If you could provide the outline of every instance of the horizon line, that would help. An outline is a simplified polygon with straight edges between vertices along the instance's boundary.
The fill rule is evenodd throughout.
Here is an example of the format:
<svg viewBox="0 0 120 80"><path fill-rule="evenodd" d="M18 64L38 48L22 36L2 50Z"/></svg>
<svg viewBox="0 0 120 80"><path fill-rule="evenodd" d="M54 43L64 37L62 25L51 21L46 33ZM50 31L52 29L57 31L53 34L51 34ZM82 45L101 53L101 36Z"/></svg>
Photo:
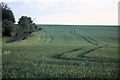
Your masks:
<svg viewBox="0 0 120 80"><path fill-rule="evenodd" d="M88 26L86 25L91 26L120 26L120 25L116 24L118 25L111 24L113 25L109 24L39 24L41 23L37 24L38 25L77 25Z"/></svg>

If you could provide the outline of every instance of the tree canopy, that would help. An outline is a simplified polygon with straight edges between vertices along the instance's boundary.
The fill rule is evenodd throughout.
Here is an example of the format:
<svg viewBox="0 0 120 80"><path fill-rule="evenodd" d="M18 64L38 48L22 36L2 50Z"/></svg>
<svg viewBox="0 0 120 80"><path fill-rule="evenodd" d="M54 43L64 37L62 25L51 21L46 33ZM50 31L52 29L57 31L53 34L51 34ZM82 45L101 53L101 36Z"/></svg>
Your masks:
<svg viewBox="0 0 120 80"><path fill-rule="evenodd" d="M15 22L15 20L12 10L9 10L11 9L7 6L8 5L4 3L0 4L2 5L2 26L3 24L2 29L2 35L5 36L12 37L20 35L25 33L29 33L27 34L34 32L36 29L37 31L36 24L34 23L33 22L32 20L31 17L23 16L22 15L18 22L18 24L14 24Z"/></svg>
<svg viewBox="0 0 120 80"><path fill-rule="evenodd" d="M11 20L9 21L15 22L15 20L12 10L10 10L10 8L6 5L8 4L2 3L2 20Z"/></svg>
<svg viewBox="0 0 120 80"><path fill-rule="evenodd" d="M18 24L22 26L23 27L21 27L23 32L26 33L30 33L34 31L33 28L34 26L35 28L35 25L30 17L24 16L23 16L19 19Z"/></svg>
<svg viewBox="0 0 120 80"><path fill-rule="evenodd" d="M16 31L17 27L16 26L12 21L8 20L4 20L2 26L3 30L2 28L3 32L2 30L3 34L3 35L7 36L12 37L16 35Z"/></svg>

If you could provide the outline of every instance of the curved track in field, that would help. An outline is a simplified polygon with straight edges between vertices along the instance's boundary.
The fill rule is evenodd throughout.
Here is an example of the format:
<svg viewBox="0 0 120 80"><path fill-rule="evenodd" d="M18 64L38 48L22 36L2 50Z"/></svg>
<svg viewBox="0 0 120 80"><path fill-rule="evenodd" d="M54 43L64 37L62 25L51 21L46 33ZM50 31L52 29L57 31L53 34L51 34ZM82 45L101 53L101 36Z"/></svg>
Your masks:
<svg viewBox="0 0 120 80"><path fill-rule="evenodd" d="M106 59L95 57L90 57L86 56L86 54L90 54L90 53L95 51L101 48L107 47L109 45L105 44L101 46L99 46L100 43L94 39L88 36L81 36L77 34L76 35L76 30L71 30L70 33L71 34L75 36L83 39L87 42L91 44L96 45L94 48L89 48L85 47L73 49L69 51L56 55L55 55L50 58L57 59L66 60L70 60L77 61L75 60L80 61L85 61L83 60L92 61L104 62L109 61ZM108 60L113 62L117 60L110 59Z"/></svg>
<svg viewBox="0 0 120 80"><path fill-rule="evenodd" d="M69 51L56 55L55 55L50 58L55 59L67 60L78 61L89 61L102 62L108 62L109 61L114 62L118 61L118 60L107 58L93 57L84 56L87 54L91 54L90 53L95 51L96 50L100 49L101 48L107 47L106 44L105 46L101 46L94 48L91 49L83 47L81 48L73 49ZM74 57L73 55L74 53Z"/></svg>
<svg viewBox="0 0 120 80"><path fill-rule="evenodd" d="M76 35L76 30L71 30L70 33L71 34L77 37L79 37L83 39L89 43L94 45L98 45L98 42L92 38L88 36L81 36L77 34Z"/></svg>
<svg viewBox="0 0 120 80"><path fill-rule="evenodd" d="M47 33L43 32L44 33L41 33L40 39L41 37L40 42L45 43L51 43L53 39L54 38Z"/></svg>
<svg viewBox="0 0 120 80"><path fill-rule="evenodd" d="M94 49L89 49L87 50L87 48L80 48L71 50L67 52L62 53L57 55L52 56L51 58L56 59L66 60L79 61L85 61L83 60L92 61L96 61L100 62L98 61L105 62L108 60L106 58L106 60L102 58L92 57L88 57L84 55L89 54L94 51L101 48L106 47L104 46L99 46L101 47L92 48ZM117 60L110 59L112 60L110 60L109 58L109 61L113 61L112 62ZM71 57L70 54L71 56L72 54L76 55ZM73 53L76 52L78 53ZM85 50L85 49L86 49L86 50Z"/></svg>

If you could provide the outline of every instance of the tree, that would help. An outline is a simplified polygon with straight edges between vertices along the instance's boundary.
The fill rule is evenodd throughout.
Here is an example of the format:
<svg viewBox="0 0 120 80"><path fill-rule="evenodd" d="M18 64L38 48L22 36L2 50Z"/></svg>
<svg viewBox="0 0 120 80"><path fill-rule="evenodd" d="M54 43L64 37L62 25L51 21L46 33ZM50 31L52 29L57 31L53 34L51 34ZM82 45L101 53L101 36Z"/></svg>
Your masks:
<svg viewBox="0 0 120 80"><path fill-rule="evenodd" d="M22 32L24 33L28 33L30 30L30 25L27 17L26 16L22 16L19 20L18 24L22 26Z"/></svg>
<svg viewBox="0 0 120 80"><path fill-rule="evenodd" d="M30 25L29 29L29 33L30 33L34 32L32 31L33 27L33 22L30 17L27 17L28 21Z"/></svg>
<svg viewBox="0 0 120 80"><path fill-rule="evenodd" d="M18 23L21 27L22 25L22 32L25 33L31 33L36 30L35 29L36 24L34 23L33 22L31 18L26 16L22 16L19 20Z"/></svg>
<svg viewBox="0 0 120 80"><path fill-rule="evenodd" d="M23 34L22 33L22 26L18 24L17 25L17 35Z"/></svg>
<svg viewBox="0 0 120 80"><path fill-rule="evenodd" d="M29 24L32 24L33 22L30 17L27 17Z"/></svg>
<svg viewBox="0 0 120 80"><path fill-rule="evenodd" d="M31 33L36 30L38 29L35 29L35 25L36 27L35 22L34 24L31 18L32 17L23 16L20 18L18 24L13 24L15 23L15 19L14 16L12 12L12 10L10 10L10 8L6 5L8 4L3 3L1 4L0 5L0 9L2 9L2 23L3 27L2 25L3 28L1 29L3 34L3 36L7 36L12 37L17 36L24 33Z"/></svg>
<svg viewBox="0 0 120 80"><path fill-rule="evenodd" d="M8 20L4 20L2 25L3 29L2 35L3 34L5 36L14 37L16 35L17 31L17 27L13 22Z"/></svg>
<svg viewBox="0 0 120 80"><path fill-rule="evenodd" d="M8 4L2 3L2 21L7 20L11 20L9 21L15 22L15 19L13 13L7 5Z"/></svg>

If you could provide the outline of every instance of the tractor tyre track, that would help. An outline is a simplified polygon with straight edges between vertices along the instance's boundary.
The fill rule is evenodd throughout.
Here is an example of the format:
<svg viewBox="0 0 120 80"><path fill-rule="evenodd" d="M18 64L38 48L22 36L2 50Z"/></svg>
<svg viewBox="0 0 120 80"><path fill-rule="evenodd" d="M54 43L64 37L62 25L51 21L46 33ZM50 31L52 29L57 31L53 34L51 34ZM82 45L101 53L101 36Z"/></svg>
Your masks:
<svg viewBox="0 0 120 80"><path fill-rule="evenodd" d="M119 60L111 59L107 60L107 59L92 57L88 57L84 55L88 54L89 54L89 53L99 49L102 48L106 47L106 45L104 46L100 46L86 51L84 51L76 56L77 57L71 57L73 58L69 57L65 57L64 55L66 54L70 54L74 52L79 51L85 48L79 48L68 51L61 54L55 55L50 58L54 59L58 59L65 60L80 61L88 61L101 62L109 62L107 61L115 62Z"/></svg>
<svg viewBox="0 0 120 80"><path fill-rule="evenodd" d="M94 45L98 45L98 42L92 38L88 36L84 37L86 36L81 36L76 34L76 30L72 30L71 29L70 34L74 35L83 39L89 43L93 44Z"/></svg>

